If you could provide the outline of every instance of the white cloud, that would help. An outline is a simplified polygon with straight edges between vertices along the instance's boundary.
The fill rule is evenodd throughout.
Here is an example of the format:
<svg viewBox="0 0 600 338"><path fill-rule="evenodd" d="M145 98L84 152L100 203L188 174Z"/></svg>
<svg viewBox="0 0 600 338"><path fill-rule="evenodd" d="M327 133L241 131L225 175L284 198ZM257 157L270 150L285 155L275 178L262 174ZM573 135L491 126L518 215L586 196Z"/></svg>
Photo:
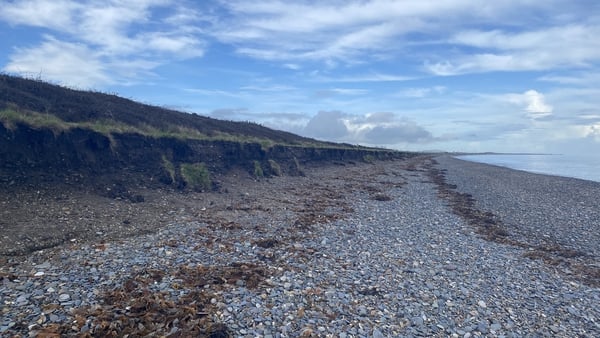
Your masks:
<svg viewBox="0 0 600 338"><path fill-rule="evenodd" d="M512 32L508 33L500 30L482 31L467 31L459 32L449 39L447 44L477 48L477 53L459 53L453 58L433 63L425 62L425 68L437 75L452 75L477 72L542 70L566 67L589 67L600 60L600 42L597 38L600 33L600 25L596 24L585 25L581 24L573 24L565 26L550 27L534 31Z"/></svg>
<svg viewBox="0 0 600 338"><path fill-rule="evenodd" d="M524 93L525 99L527 104L526 111L537 116L542 115L546 115L552 113L553 107L545 102L544 95L534 90L529 90Z"/></svg>
<svg viewBox="0 0 600 338"><path fill-rule="evenodd" d="M303 134L313 137L332 141L391 146L401 144L400 145L431 142L434 139L431 133L415 122L403 117L399 117L395 114L390 112L384 112L372 113L361 116L348 114L338 111L320 111L309 120L303 131Z"/></svg>
<svg viewBox="0 0 600 338"><path fill-rule="evenodd" d="M2 70L23 74L42 73L45 79L76 86L100 86L118 82L123 84L136 81L138 76L151 74L152 69L173 59L185 59L203 56L205 43L197 34L199 30L191 24L192 18L182 16L182 9L176 6L172 9L166 6L175 5L172 0L107 1L103 2L91 1L43 0L25 0L3 3L0 19L13 25L36 26L45 28L53 32L52 36L46 35L38 45L17 48L9 57L10 61Z"/></svg>
<svg viewBox="0 0 600 338"><path fill-rule="evenodd" d="M596 86L600 84L600 72L593 72L587 71L585 72L573 72L566 74L559 75L555 74L551 74L540 77L538 80L566 85L593 86Z"/></svg>
<svg viewBox="0 0 600 338"><path fill-rule="evenodd" d="M438 1L434 4L427 3L387 1L380 0L376 1L318 2L320 3L273 1L258 3L249 3L245 1L229 1L225 4L234 19L225 21L214 33L220 40L237 45L237 52L253 57L271 60L315 60L329 62L337 60L344 62L358 62L365 57L373 58L373 52L378 53L397 49L401 47L401 35L410 32L423 31L428 19L445 17L449 11L454 12L470 7L468 0Z"/></svg>
<svg viewBox="0 0 600 338"><path fill-rule="evenodd" d="M39 46L32 48L17 49L15 53L10 56L10 62L3 68L6 72L19 73L30 76L33 74L39 74L44 79L56 79L73 86L86 88L90 88L97 83L109 83L112 81L99 55L82 44L62 42L48 36L46 41Z"/></svg>
<svg viewBox="0 0 600 338"><path fill-rule="evenodd" d="M364 140L370 144L387 144L410 143L414 143L427 142L432 140L432 136L430 132L418 125L413 121L402 119L392 124L380 125L375 126L367 130L364 134Z"/></svg>
<svg viewBox="0 0 600 338"><path fill-rule="evenodd" d="M256 85L246 85L248 86L243 86L239 89L244 90L262 92L283 92L293 90L297 89L296 88L291 86L285 85L267 85L269 86L261 85L262 86Z"/></svg>
<svg viewBox="0 0 600 338"><path fill-rule="evenodd" d="M366 89L354 88L332 88L328 89L320 90L315 93L315 96L319 98L328 98L339 95L352 96L358 96L367 94L370 91Z"/></svg>
<svg viewBox="0 0 600 338"><path fill-rule="evenodd" d="M346 115L338 111L320 111L310 119L304 128L304 134L312 137L337 141L344 140L349 137L349 131L346 125Z"/></svg>
<svg viewBox="0 0 600 338"><path fill-rule="evenodd" d="M588 125L581 127L581 131L584 137L592 139L597 142L600 142L600 122L597 123Z"/></svg>
<svg viewBox="0 0 600 338"><path fill-rule="evenodd" d="M397 94L402 97L415 98L422 98L433 95L440 94L444 93L446 91L446 87L442 86L433 86L435 87L423 88L409 88L401 91Z"/></svg>
<svg viewBox="0 0 600 338"><path fill-rule="evenodd" d="M298 70L302 68L299 64L291 63L287 63L283 65L283 67L292 70Z"/></svg>
<svg viewBox="0 0 600 338"><path fill-rule="evenodd" d="M245 96L247 95L242 92L238 92L222 90L214 89L191 88L185 88L184 91L205 96L222 96L232 98L242 98L247 97Z"/></svg>
<svg viewBox="0 0 600 338"><path fill-rule="evenodd" d="M483 49L520 50L533 51L559 45L551 36L556 36L557 40L569 42L570 46L582 46L564 56L565 62L586 61L585 54L594 53L595 46L584 47L584 42L595 43L593 34L587 35L592 27L572 25L563 30L561 19L543 23L531 21L531 17L548 15L552 18L571 18L586 12L585 7L564 0L540 1L527 1L513 0L476 3L470 0L408 1L379 0L367 1L298 1L291 3L287 1L274 0L264 2L222 1L230 16L216 25L213 33L219 40L234 45L238 53L256 58L286 62L319 61L331 64L352 64L380 58L384 59L400 55L410 58L422 57L420 46L445 44L450 46L465 45ZM487 51L476 55L474 60L469 60L469 53L457 59L449 59L446 67L443 59L429 63L432 71L440 74L478 71L478 61L487 63L486 68L498 63L503 68L519 68L521 61L509 61L511 54ZM464 27L473 27L483 24L493 27L509 27L517 33L505 33L499 30L483 31L466 31L452 36L448 35ZM536 31L520 31L525 27L529 28L537 26L547 27ZM419 39L415 42L413 34L419 35ZM441 66L444 70L435 72Z"/></svg>
<svg viewBox="0 0 600 338"><path fill-rule="evenodd" d="M363 83L366 82L400 82L414 80L415 77L406 76L394 74L373 73L354 75L339 76L337 77L323 76L316 73L312 74L317 81L326 82L348 82L346 83L359 82Z"/></svg>
<svg viewBox="0 0 600 338"><path fill-rule="evenodd" d="M82 7L77 2L69 0L57 0L53 1L41 0L31 0L29 1L16 1L9 3L3 1L2 8L0 12L0 19L4 20L13 25L27 25L55 29L63 31L70 30L74 26L75 20L73 17L76 11Z"/></svg>
<svg viewBox="0 0 600 338"><path fill-rule="evenodd" d="M550 115L553 111L553 107L545 102L545 98L544 95L534 90L529 90L521 94L509 94L505 97L507 97L508 101L523 107L524 111L530 114L531 117L536 118L544 117Z"/></svg>
<svg viewBox="0 0 600 338"><path fill-rule="evenodd" d="M149 50L154 50L161 53L167 53L182 59L202 56L204 53L204 43L200 40L193 36L187 35L181 35L172 33L168 34L160 32L154 32L149 34L144 34L139 40L144 41Z"/></svg>

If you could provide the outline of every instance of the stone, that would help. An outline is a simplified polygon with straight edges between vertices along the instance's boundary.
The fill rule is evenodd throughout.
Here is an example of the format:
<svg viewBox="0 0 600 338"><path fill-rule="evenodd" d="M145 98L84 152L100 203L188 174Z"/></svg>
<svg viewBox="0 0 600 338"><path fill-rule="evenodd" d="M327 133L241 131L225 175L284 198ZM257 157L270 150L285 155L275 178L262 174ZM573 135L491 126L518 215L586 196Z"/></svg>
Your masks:
<svg viewBox="0 0 600 338"><path fill-rule="evenodd" d="M376 328L374 329L373 330L372 337L375 338L384 338L384 336L381 331L380 331Z"/></svg>
<svg viewBox="0 0 600 338"><path fill-rule="evenodd" d="M15 301L17 305L24 305L28 304L29 300L28 299L28 295L21 295L17 297Z"/></svg>
<svg viewBox="0 0 600 338"><path fill-rule="evenodd" d="M486 334L488 331L488 323L485 321L480 321L477 326L477 330L483 334Z"/></svg>
<svg viewBox="0 0 600 338"><path fill-rule="evenodd" d="M413 325L418 326L422 326L424 323L424 321L422 317L413 317L411 321L412 321Z"/></svg>
<svg viewBox="0 0 600 338"><path fill-rule="evenodd" d="M64 302L69 301L71 297L69 296L71 295L67 294L63 293L64 294L60 294L58 299L60 302Z"/></svg>

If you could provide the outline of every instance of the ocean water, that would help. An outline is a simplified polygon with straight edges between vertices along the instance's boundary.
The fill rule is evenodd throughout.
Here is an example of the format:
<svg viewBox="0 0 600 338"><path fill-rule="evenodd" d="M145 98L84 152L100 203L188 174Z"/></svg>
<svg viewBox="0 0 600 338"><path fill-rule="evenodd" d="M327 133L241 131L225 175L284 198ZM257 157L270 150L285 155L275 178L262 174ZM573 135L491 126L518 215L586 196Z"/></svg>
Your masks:
<svg viewBox="0 0 600 338"><path fill-rule="evenodd" d="M535 173L552 175L576 178L600 182L600 156L569 155L541 154L481 154L479 155L470 155L456 156L457 158L470 161L495 165Z"/></svg>

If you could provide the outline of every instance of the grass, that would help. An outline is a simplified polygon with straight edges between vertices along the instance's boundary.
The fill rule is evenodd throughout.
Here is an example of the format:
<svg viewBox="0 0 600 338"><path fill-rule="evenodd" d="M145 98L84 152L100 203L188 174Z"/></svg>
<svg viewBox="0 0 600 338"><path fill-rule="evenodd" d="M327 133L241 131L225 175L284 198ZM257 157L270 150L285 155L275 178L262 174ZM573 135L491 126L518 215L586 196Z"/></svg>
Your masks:
<svg viewBox="0 0 600 338"><path fill-rule="evenodd" d="M269 159L268 161L270 169L271 172L276 176L280 176L282 175L282 171L280 166L275 160Z"/></svg>
<svg viewBox="0 0 600 338"><path fill-rule="evenodd" d="M18 124L25 124L37 129L47 128L51 130L56 134L76 128L88 129L102 134L110 138L110 134L116 134L133 133L155 138L174 138L188 140L229 141L239 143L259 143L264 151L276 144L289 145L284 143L277 143L273 140L254 137L243 135L236 135L219 132L214 133L214 135L206 135L195 129L183 126L173 125L168 125L160 129L147 125L134 126L125 124L118 121L105 119L93 121L77 122L71 122L65 121L52 114L46 114L18 109L8 108L0 111L0 122L8 129L15 129Z"/></svg>
<svg viewBox="0 0 600 338"><path fill-rule="evenodd" d="M63 131L69 129L69 124L54 115L31 112L26 114L19 112L13 109L6 109L0 112L0 120L7 129L14 129L18 123L24 123L36 129L47 128L51 130L55 135Z"/></svg>
<svg viewBox="0 0 600 338"><path fill-rule="evenodd" d="M299 175L304 176L305 174L297 158L294 155L293 159L295 167L295 170Z"/></svg>
<svg viewBox="0 0 600 338"><path fill-rule="evenodd" d="M254 169L254 176L258 178L260 178L264 177L264 172L261 165L259 161L255 160L253 161Z"/></svg>
<svg viewBox="0 0 600 338"><path fill-rule="evenodd" d="M372 155L368 154L363 157L364 162L371 164L373 164L375 161L375 157Z"/></svg>
<svg viewBox="0 0 600 338"><path fill-rule="evenodd" d="M277 145L296 148L369 150L374 153L381 151L390 151L385 149L363 147L355 145L320 142L316 140L295 141L291 142L274 140L267 137L259 137L240 134L232 134L221 131L217 131L206 134L195 128L182 125L166 124L159 128L143 123L134 125L107 118L89 121L75 122L66 121L54 114L44 113L23 109L13 105L0 111L0 122L8 129L15 129L18 124L24 124L36 129L48 128L56 135L69 130L77 128L92 130L108 137L111 141L111 147L116 146L113 135L129 133L155 138L175 138L183 140L226 141L244 144L259 144L264 151L268 151L272 147ZM371 162L375 157L367 155L364 161Z"/></svg>
<svg viewBox="0 0 600 338"><path fill-rule="evenodd" d="M0 101L0 114L4 125L10 128L15 128L20 124L27 124L40 128L51 128L55 133L75 128L84 128L94 130L107 136L122 133L133 133L155 138L175 138L183 140L229 141L241 144L258 144L265 151L269 151L278 146L289 148L358 150L368 151L376 155L380 151L387 152L391 150L347 144L327 142L304 137L287 132L270 129L259 124L250 122L223 121L200 115L180 112L168 108L164 108L144 104L120 97L114 93L104 93L79 90L60 86L35 79L27 79L0 73L0 91L3 95Z"/></svg>
<svg viewBox="0 0 600 338"><path fill-rule="evenodd" d="M180 168L182 177L186 183L191 189L196 190L203 191L207 191L211 189L211 183L210 174L206 166L202 163L183 163Z"/></svg>
<svg viewBox="0 0 600 338"><path fill-rule="evenodd" d="M164 154L162 157L162 163L163 167L167 172L168 173L170 178L171 178L171 182L175 182L176 180L176 175L175 167L171 161L170 162Z"/></svg>

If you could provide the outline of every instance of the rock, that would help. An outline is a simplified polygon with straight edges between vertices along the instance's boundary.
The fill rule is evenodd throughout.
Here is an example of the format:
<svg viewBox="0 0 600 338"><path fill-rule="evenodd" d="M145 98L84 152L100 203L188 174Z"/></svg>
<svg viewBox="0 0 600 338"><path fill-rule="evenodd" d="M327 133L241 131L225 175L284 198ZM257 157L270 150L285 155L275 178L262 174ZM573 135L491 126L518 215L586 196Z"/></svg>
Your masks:
<svg viewBox="0 0 600 338"><path fill-rule="evenodd" d="M422 317L413 317L411 320L414 326L422 326L424 323L424 321Z"/></svg>
<svg viewBox="0 0 600 338"><path fill-rule="evenodd" d="M374 329L373 330L372 337L375 338L384 338L384 335L376 328Z"/></svg>
<svg viewBox="0 0 600 338"><path fill-rule="evenodd" d="M483 334L486 334L488 331L488 325L487 321L480 321L477 326L477 330Z"/></svg>
<svg viewBox="0 0 600 338"><path fill-rule="evenodd" d="M48 269L52 266L51 265L50 263L46 261L47 262L41 263L43 264L38 264L36 267L39 269Z"/></svg>
<svg viewBox="0 0 600 338"><path fill-rule="evenodd" d="M39 271L35 273L34 276L36 277L40 277L45 275L45 272L43 271Z"/></svg>
<svg viewBox="0 0 600 338"><path fill-rule="evenodd" d="M17 304L18 305L24 305L28 304L29 300L28 299L28 295L21 295L17 297L15 301Z"/></svg>
<svg viewBox="0 0 600 338"><path fill-rule="evenodd" d="M60 302L64 302L69 301L71 297L69 296L71 295L67 294L63 293L64 294L60 294L58 299Z"/></svg>

